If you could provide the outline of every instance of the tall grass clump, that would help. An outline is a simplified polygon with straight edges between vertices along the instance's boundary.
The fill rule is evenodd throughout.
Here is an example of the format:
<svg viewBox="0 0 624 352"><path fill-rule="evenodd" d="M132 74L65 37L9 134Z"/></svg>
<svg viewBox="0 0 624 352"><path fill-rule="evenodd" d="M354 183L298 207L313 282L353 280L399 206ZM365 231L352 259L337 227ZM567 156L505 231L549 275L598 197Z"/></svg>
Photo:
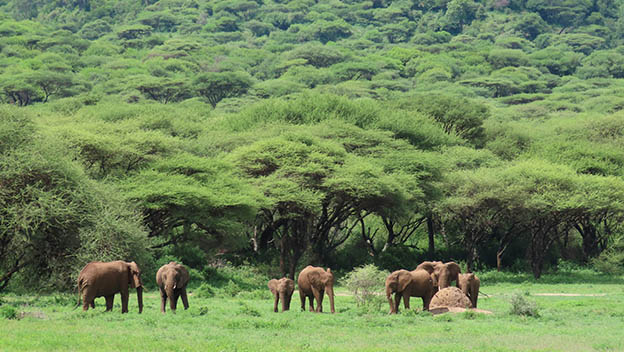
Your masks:
<svg viewBox="0 0 624 352"><path fill-rule="evenodd" d="M510 301L511 305L510 313L513 315L518 315L538 318L540 316L538 307L536 303L525 298L524 294L518 292L513 294Z"/></svg>

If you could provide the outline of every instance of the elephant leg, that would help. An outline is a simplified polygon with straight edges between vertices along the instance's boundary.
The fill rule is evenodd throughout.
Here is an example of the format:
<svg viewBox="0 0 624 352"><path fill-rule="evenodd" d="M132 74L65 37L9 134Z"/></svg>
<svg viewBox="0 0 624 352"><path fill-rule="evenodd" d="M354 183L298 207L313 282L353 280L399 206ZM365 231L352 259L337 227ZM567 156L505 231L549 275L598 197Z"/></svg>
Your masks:
<svg viewBox="0 0 624 352"><path fill-rule="evenodd" d="M432 297L433 296L427 295L422 297L423 303L423 310L429 310L429 305L431 301Z"/></svg>
<svg viewBox="0 0 624 352"><path fill-rule="evenodd" d="M308 296L309 302L309 310L310 312L314 312L315 311L314 308L314 297L315 296L312 295Z"/></svg>
<svg viewBox="0 0 624 352"><path fill-rule="evenodd" d="M87 311L89 308L90 305L93 309L94 307L94 297L92 297L89 293L85 292L83 298L83 311Z"/></svg>
<svg viewBox="0 0 624 352"><path fill-rule="evenodd" d="M315 301L316 299L317 306L315 312L319 312L319 310L321 306L321 300L320 291L317 289L313 287L312 286L312 291ZM311 308L312 310L312 305ZM312 301L312 298L311 299Z"/></svg>
<svg viewBox="0 0 624 352"><path fill-rule="evenodd" d="M164 289L160 288L161 302L161 312L164 313L166 312L166 307L167 295Z"/></svg>
<svg viewBox="0 0 624 352"><path fill-rule="evenodd" d="M387 299L390 307L390 311L389 314L394 314L396 313L394 305L394 302L392 298L392 294L390 293L391 294L387 294Z"/></svg>
<svg viewBox="0 0 624 352"><path fill-rule="evenodd" d="M303 293L301 289L299 289L299 295L301 303L301 311L305 311L305 303L306 297L304 293Z"/></svg>
<svg viewBox="0 0 624 352"><path fill-rule="evenodd" d="M105 297L106 301L106 311L112 311L114 299L114 295L110 295Z"/></svg>
<svg viewBox="0 0 624 352"><path fill-rule="evenodd" d="M185 311L186 310L190 307L189 306L186 289L185 288L181 290L181 296L182 302L184 306Z"/></svg>
<svg viewBox="0 0 624 352"><path fill-rule="evenodd" d="M398 313L399 309L399 307L402 295L398 292L395 293L394 311L396 313Z"/></svg>
<svg viewBox="0 0 624 352"><path fill-rule="evenodd" d="M94 299L95 298L91 299L90 304L91 308L93 308L94 310L95 306Z"/></svg>
<svg viewBox="0 0 624 352"><path fill-rule="evenodd" d="M410 296L409 292L405 291L403 293L404 308L407 309L405 310L410 309Z"/></svg>
<svg viewBox="0 0 624 352"><path fill-rule="evenodd" d="M324 290L320 290L319 293L319 298L318 303L317 312L322 312L322 304L324 297Z"/></svg>
<svg viewBox="0 0 624 352"><path fill-rule="evenodd" d="M290 296L286 295L284 299L285 303L283 310L283 311L288 310L289 310L290 305L292 296Z"/></svg>
<svg viewBox="0 0 624 352"><path fill-rule="evenodd" d="M177 302L179 298L180 294L180 293L177 289L174 293L173 302L173 310L177 310Z"/></svg>
<svg viewBox="0 0 624 352"><path fill-rule="evenodd" d="M128 313L128 309L129 293L127 287L125 290L121 290L122 309L122 314L124 313Z"/></svg>
<svg viewBox="0 0 624 352"><path fill-rule="evenodd" d="M274 294L274 312L278 312L279 295L276 291Z"/></svg>

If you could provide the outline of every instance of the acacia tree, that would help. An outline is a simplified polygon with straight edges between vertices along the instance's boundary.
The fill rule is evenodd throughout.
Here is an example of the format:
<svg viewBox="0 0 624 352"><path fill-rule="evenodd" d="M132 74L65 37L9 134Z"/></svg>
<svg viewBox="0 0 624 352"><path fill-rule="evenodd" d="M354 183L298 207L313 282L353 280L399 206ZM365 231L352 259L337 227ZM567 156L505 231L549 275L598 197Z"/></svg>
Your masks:
<svg viewBox="0 0 624 352"><path fill-rule="evenodd" d="M261 210L261 220L265 222L264 242L271 236L279 247L281 271L293 278L299 260L305 249L309 249L313 261L318 264L327 263L332 252L349 237L353 228L353 222L347 223L348 219L361 217L363 213L375 211L380 208L391 209L403 195L399 184L368 159L347 152L341 144L314 135L315 129L309 126L297 128L294 132L254 143L250 146L236 149L232 157L235 163L257 188L262 190L267 200L267 206Z"/></svg>
<svg viewBox="0 0 624 352"><path fill-rule="evenodd" d="M142 170L122 181L121 186L125 191L125 197L137 204L144 216L144 222L149 230L149 237L155 239L154 247L158 248L195 241L203 250L211 250L236 246L243 230L241 224L253 218L258 200L255 192L237 178L228 162L204 158L182 153L154 162L151 169Z"/></svg>
<svg viewBox="0 0 624 352"><path fill-rule="evenodd" d="M22 275L22 282L26 285L44 286L49 285L57 289L70 287L76 283L72 278L85 263L91 260L109 260L113 258L131 258L140 263L145 262L147 243L145 233L135 214L119 196L117 190L90 180L85 175L79 164L71 160L69 152L53 140L35 136L34 128L27 117L6 109L0 109L0 201L0 291L6 288L13 277L27 271L34 275Z"/></svg>
<svg viewBox="0 0 624 352"><path fill-rule="evenodd" d="M222 100L226 98L238 96L246 93L253 83L251 76L245 72L239 71L235 71L231 72L207 72L199 75L194 81L193 85L199 95L203 97L214 107Z"/></svg>
<svg viewBox="0 0 624 352"><path fill-rule="evenodd" d="M591 175L582 175L580 181L579 188L575 198L576 211L572 215L572 225L582 237L583 260L587 262L592 258L596 257L605 250L613 239L613 234L619 230L624 216L624 183L618 177L607 177Z"/></svg>
<svg viewBox="0 0 624 352"><path fill-rule="evenodd" d="M6 102L20 106L27 106L40 97L40 92L30 83L25 75L18 75L11 77L3 77L0 84L0 88L5 97Z"/></svg>
<svg viewBox="0 0 624 352"><path fill-rule="evenodd" d="M28 77L28 81L33 85L39 87L44 94L43 101L44 103L48 101L49 97L60 93L70 88L74 85L74 80L70 74L48 71L43 71L41 72L36 72Z"/></svg>
<svg viewBox="0 0 624 352"><path fill-rule="evenodd" d="M191 95L190 89L184 81L180 79L160 78L147 76L139 79L140 83L135 87L138 90L150 99L155 100L164 104L180 101L190 97Z"/></svg>

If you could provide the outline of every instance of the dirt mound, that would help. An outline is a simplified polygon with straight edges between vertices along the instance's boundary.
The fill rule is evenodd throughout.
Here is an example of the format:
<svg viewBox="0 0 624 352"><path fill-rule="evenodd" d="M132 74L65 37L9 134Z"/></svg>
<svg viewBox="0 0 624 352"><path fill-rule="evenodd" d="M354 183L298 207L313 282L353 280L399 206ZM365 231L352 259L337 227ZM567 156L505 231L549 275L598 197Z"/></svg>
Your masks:
<svg viewBox="0 0 624 352"><path fill-rule="evenodd" d="M433 297L430 303L430 309L441 307L447 307L472 308L472 305L469 299L459 288L455 287L447 287L437 292Z"/></svg>
<svg viewBox="0 0 624 352"><path fill-rule="evenodd" d="M435 315L447 313L462 313L468 310L476 313L489 314L493 314L493 312L487 310L470 308L470 309L455 307L437 307L432 309L428 311L434 315Z"/></svg>

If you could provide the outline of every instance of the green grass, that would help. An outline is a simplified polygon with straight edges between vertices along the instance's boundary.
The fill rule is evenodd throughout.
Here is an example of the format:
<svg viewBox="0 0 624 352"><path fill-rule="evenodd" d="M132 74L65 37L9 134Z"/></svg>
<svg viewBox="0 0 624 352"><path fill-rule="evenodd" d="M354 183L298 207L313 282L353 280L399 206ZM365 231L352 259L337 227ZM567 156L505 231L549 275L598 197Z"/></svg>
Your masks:
<svg viewBox="0 0 624 352"><path fill-rule="evenodd" d="M387 315L387 303L376 309L359 309L344 288L337 290L336 304L337 314L299 312L299 299L296 292L289 313L272 313L272 300L251 294L231 298L190 296L190 310L163 315L159 311L159 298L154 289L144 295L144 314L137 314L136 296L131 296L129 314L121 315L118 295L113 313L104 313L104 299L96 299L96 309L85 312L74 308L76 297L68 295L26 296L8 295L0 298L5 307L15 307L19 319L0 318L0 350L88 350L92 351L133 350L216 351L332 351L336 350L365 351L393 350L432 351L599 351L624 350L621 328L624 324L624 286L621 278L605 278L601 284L599 276L595 276L586 284L580 281L546 277L539 281L529 280L519 283L499 277L494 279L497 274L485 273L481 289L490 297L480 296L479 308L495 312L491 315L463 313L433 316L427 313L404 312L394 316ZM538 304L540 316L536 318L517 316L509 314L511 295L519 292ZM539 296L540 293L602 294L598 296ZM421 308L420 299L414 299L411 306ZM324 308L330 309L326 298Z"/></svg>

